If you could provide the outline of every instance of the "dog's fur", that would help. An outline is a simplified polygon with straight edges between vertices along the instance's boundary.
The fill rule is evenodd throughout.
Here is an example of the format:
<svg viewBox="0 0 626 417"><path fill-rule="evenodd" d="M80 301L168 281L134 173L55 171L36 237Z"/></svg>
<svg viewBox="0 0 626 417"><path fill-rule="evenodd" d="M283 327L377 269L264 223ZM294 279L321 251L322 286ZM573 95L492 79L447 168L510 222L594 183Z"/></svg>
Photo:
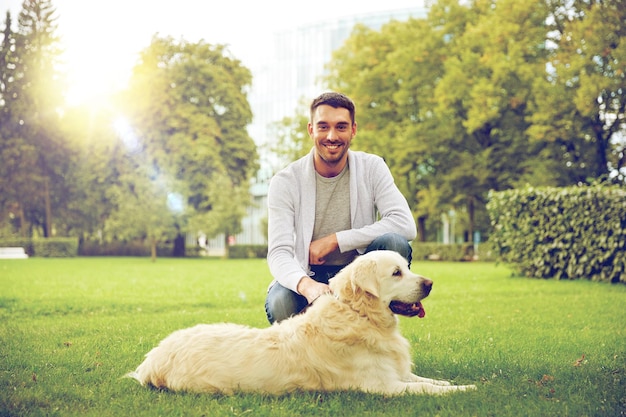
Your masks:
<svg viewBox="0 0 626 417"><path fill-rule="evenodd" d="M145 385L174 390L230 394L234 392L251 392L279 394L300 390L313 391L355 390L390 395L409 393L439 394L476 388L472 385L456 386L449 383L420 377L413 374L409 342L399 333L396 317L388 306L392 300L413 304L428 295L432 282L410 271L404 258L392 251L375 251L359 257L333 278L330 283L333 294L324 295L314 302L307 311L264 329L259 329L233 324L199 325L172 333L147 355L143 363L129 375Z"/></svg>

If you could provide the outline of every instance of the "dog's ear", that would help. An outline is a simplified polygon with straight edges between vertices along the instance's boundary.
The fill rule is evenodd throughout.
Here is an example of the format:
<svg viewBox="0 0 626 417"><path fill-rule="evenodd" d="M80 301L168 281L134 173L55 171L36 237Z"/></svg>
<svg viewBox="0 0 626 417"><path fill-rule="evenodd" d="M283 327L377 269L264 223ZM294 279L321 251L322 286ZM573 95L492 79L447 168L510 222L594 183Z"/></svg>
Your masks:
<svg viewBox="0 0 626 417"><path fill-rule="evenodd" d="M357 259L352 263L351 280L352 286L355 293L358 287L359 288L375 297L379 298L380 288L379 281L377 275L377 265L375 261L370 259Z"/></svg>

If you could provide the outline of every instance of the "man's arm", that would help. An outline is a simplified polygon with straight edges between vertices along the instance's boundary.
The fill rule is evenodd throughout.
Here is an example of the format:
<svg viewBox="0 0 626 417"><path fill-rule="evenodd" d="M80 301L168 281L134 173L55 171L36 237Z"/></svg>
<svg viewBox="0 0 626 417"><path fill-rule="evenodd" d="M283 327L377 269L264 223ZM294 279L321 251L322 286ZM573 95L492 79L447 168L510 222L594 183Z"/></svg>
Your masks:
<svg viewBox="0 0 626 417"><path fill-rule="evenodd" d="M297 286L297 292L302 295L307 299L308 303L311 303L320 296L331 292L330 287L326 284L318 282L314 280L308 276L303 276L299 282Z"/></svg>
<svg viewBox="0 0 626 417"><path fill-rule="evenodd" d="M321 265L325 263L325 257L329 254L336 250L338 247L337 237L335 233L332 234L311 242L309 249L309 265Z"/></svg>
<svg viewBox="0 0 626 417"><path fill-rule="evenodd" d="M288 174L282 172L273 177L270 183L268 191L268 252L267 259L271 274L281 285L295 292L300 281L307 273L302 264L307 261L297 259L296 238L296 216L300 213L297 207L298 199L297 194L294 190L294 178Z"/></svg>
<svg viewBox="0 0 626 417"><path fill-rule="evenodd" d="M365 165L359 165L359 181L357 185L356 202L356 214L353 220L353 228L335 233L341 251L343 252L355 249L363 249L377 237L389 232L393 232L405 237L409 241L415 238L417 229L412 213L405 198L395 184L392 174L382 158L373 155L369 155ZM374 215L377 210L380 218L376 219Z"/></svg>

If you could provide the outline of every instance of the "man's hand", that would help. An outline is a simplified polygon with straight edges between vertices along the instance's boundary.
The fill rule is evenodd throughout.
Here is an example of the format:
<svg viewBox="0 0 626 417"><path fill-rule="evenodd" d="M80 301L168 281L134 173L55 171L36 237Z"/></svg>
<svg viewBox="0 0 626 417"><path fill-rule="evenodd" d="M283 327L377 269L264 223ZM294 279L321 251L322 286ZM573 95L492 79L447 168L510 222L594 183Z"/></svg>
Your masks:
<svg viewBox="0 0 626 417"><path fill-rule="evenodd" d="M338 248L338 243L335 233L314 241L310 243L309 250L309 265L321 265L325 263L325 257L329 254L334 251Z"/></svg>
<svg viewBox="0 0 626 417"><path fill-rule="evenodd" d="M331 293L330 287L326 284L318 282L307 276L303 276L297 286L297 290L299 294L303 295L307 300L309 304L311 303L320 296L324 294Z"/></svg>

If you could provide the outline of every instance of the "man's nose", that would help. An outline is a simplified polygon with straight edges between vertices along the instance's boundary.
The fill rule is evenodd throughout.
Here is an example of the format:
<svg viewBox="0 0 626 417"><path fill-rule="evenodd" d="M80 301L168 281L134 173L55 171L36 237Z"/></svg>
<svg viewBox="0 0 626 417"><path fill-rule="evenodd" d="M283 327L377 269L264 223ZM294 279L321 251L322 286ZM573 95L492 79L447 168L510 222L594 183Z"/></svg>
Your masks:
<svg viewBox="0 0 626 417"><path fill-rule="evenodd" d="M339 137L336 131L336 130L331 128L328 132L327 137L328 140L335 140Z"/></svg>

